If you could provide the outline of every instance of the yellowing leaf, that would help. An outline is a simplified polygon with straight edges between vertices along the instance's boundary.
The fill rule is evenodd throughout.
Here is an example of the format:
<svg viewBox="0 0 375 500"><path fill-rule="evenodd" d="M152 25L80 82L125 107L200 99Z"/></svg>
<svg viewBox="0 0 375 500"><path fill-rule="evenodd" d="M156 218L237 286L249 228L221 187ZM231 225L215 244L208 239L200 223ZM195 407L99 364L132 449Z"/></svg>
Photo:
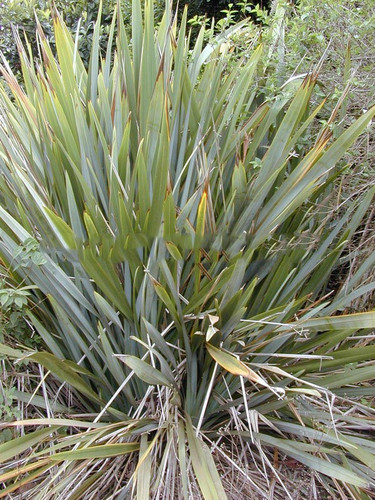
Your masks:
<svg viewBox="0 0 375 500"><path fill-rule="evenodd" d="M130 453L139 449L139 443L114 443L116 444L111 444L96 446L91 446L87 448L66 451L57 453L51 456L51 460L55 461L68 460L96 459L114 457Z"/></svg>
<svg viewBox="0 0 375 500"><path fill-rule="evenodd" d="M266 387L269 387L269 384L261 377L244 363L231 354L227 353L222 350L215 347L209 344L206 344L207 349L210 354L215 361L226 370L234 375L242 376L250 380L255 383L258 383Z"/></svg>
<svg viewBox="0 0 375 500"><path fill-rule="evenodd" d="M0 445L0 463L6 462L8 460L18 455L20 455L26 450L33 447L37 443L41 443L50 436L53 432L59 428L59 426L50 426L50 427L38 430L20 437L4 443Z"/></svg>
<svg viewBox="0 0 375 500"><path fill-rule="evenodd" d="M183 258L179 250L176 245L171 242L166 242L166 246L169 252L173 258L177 261L183 260Z"/></svg>
<svg viewBox="0 0 375 500"><path fill-rule="evenodd" d="M76 249L75 237L74 233L70 226L60 217L54 212L47 207L45 207L45 211L50 221L52 227L59 238L68 248L72 249Z"/></svg>

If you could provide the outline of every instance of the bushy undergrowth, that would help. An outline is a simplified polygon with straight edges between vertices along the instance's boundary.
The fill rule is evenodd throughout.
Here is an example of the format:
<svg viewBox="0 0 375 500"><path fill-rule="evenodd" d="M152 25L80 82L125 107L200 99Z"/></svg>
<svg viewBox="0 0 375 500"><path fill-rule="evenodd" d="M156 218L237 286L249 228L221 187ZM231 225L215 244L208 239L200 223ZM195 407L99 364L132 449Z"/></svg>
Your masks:
<svg viewBox="0 0 375 500"><path fill-rule="evenodd" d="M0 4L0 44L3 54L15 73L20 70L20 61L18 51L14 41L14 30L20 34L22 41L27 40L31 45L34 56L38 57L37 37L36 35L38 22L42 27L44 34L53 48L55 44L51 18L55 7L63 16L65 24L79 41L79 52L84 64L88 65L94 27L100 7L102 9L100 41L101 46L105 47L107 41L113 14L118 0L57 0L53 2L49 0L7 0ZM246 1L232 2L221 0L214 2L209 2L198 0L193 0L188 3L188 15L190 19L195 19L201 24L205 18L211 19L214 17L217 23L229 11L233 21L251 13L250 3ZM119 1L126 28L131 24L131 0L121 0ZM159 22L162 16L166 0L154 0L154 7L155 22ZM181 16L185 3L181 3L178 7Z"/></svg>
<svg viewBox="0 0 375 500"><path fill-rule="evenodd" d="M41 25L44 35L48 40L52 48L55 49L55 42L52 21L53 12L55 8L63 15L64 21L69 30L79 41L79 52L84 64L88 65L95 22L101 8L100 46L104 49L107 42L114 10L117 4L117 0L57 0L53 2L49 0L8 0L0 4L0 45L4 56L14 72L18 74L21 68L18 50L14 40L14 32L18 33L22 41L30 44L34 57L39 60L37 34L37 24ZM120 5L126 26L130 25L131 11L131 0L120 0ZM155 4L155 19L160 21L164 8L165 0L157 0Z"/></svg>
<svg viewBox="0 0 375 500"><path fill-rule="evenodd" d="M308 72L321 61L319 82L312 97L314 103L326 98L325 107L319 115L320 124L326 123L338 100L342 100L341 110L336 123L331 126L332 134L337 135L357 117L371 107L374 102L375 75L372 69L375 63L375 40L373 28L375 17L375 4L370 0L342 0L333 3L317 0L301 0L297 4L281 0L273 3L273 12L259 11L257 24L247 24L230 40L232 54L246 54L247 46L253 47L261 36L265 48L265 76L260 85L266 98L280 91L280 87L291 78ZM343 200L357 196L375 183L374 159L375 155L375 128L372 122L360 139L346 154L343 160L350 166L337 188L337 196L345 210ZM370 207L362 225L350 245L350 249L341 261L341 267L331 279L333 287L350 280L375 247L374 210ZM374 307L375 294L371 291L350 304L350 310L368 310ZM237 6L233 6L221 22L226 26L234 22L232 12ZM375 270L370 268L363 278L363 284L373 282Z"/></svg>
<svg viewBox="0 0 375 500"><path fill-rule="evenodd" d="M342 0L332 3L321 1L301 0L296 8L286 13L285 26L285 68L288 75L296 67L298 72L308 71L312 64L316 63L319 57L326 53L321 72L321 95L326 94L328 108L332 108L339 97L345 97L338 123L332 132L337 133L374 104L375 75L372 69L375 63L375 39L373 27L375 22L375 4L370 0ZM355 196L366 190L375 183L375 128L373 123L367 129L361 140L355 144L346 155L344 159L351 167L341 184L339 193L342 199ZM350 246L350 257L342 262L339 278L342 282L349 281L362 264L363 257L372 253L375 247L374 218L374 210L370 208L360 229ZM370 292L351 304L351 310L361 310L373 308L375 303L375 294ZM369 269L367 276L363 278L363 284L371 282L374 278L374 269ZM323 115L320 120L328 118Z"/></svg>
<svg viewBox="0 0 375 500"><path fill-rule="evenodd" d="M44 63L36 65L28 49L21 46L22 85L6 63L2 69L5 83L0 89L0 255L8 284L1 298L4 308L18 306L43 347L12 341L0 344L0 351L9 364L27 366L29 379L10 395L34 409L28 420L7 423L5 429L22 429L18 436L0 445L2 497L38 499L113 498L161 499L174 498L270 498L294 498L290 464L300 463L311 471L309 485L300 485L300 498L343 491L354 498L372 498L375 446L368 438L374 414L366 402L373 394L375 348L369 335L375 326L375 313L342 314L350 303L375 288L375 282L363 284L362 278L375 262L371 253L344 287L332 287L330 281L373 200L374 188L345 201L345 212L337 202L335 187L343 175L342 157L375 117L374 107L333 135L334 124L340 117L340 107L334 108L325 123L318 123L325 103L310 104L318 76L315 71L264 97L264 48L260 45L244 58L230 61L228 39L242 28L238 24L206 42L204 25L194 43L188 38L186 11L179 26L169 7L155 30L153 2L146 3L143 16L140 2L133 1L130 41L120 12L111 25L106 53L100 58L100 19L94 31L88 69L62 19L55 15L54 26L57 59L39 28L39 50Z"/></svg>

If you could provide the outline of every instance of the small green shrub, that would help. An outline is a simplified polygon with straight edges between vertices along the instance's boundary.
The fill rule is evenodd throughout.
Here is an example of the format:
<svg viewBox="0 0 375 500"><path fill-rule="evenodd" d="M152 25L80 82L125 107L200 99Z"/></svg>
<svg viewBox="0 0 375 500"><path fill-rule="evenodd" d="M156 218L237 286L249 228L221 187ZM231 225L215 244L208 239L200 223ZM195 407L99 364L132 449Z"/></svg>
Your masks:
<svg viewBox="0 0 375 500"><path fill-rule="evenodd" d="M16 420L21 418L21 411L14 405L17 400L15 394L15 387L10 387L4 386L2 380L0 383L0 419L2 423L9 422ZM0 430L0 444L5 443L9 441L16 436L14 434L10 428L7 428ZM2 375L0 372L0 378Z"/></svg>
<svg viewBox="0 0 375 500"><path fill-rule="evenodd" d="M30 326L26 319L27 312L29 305L29 301L32 296L32 290L38 288L34 285L24 285L27 276L27 272L31 267L44 265L46 260L39 251L39 243L33 238L28 238L14 250L13 259L9 268L2 267L0 283L0 341L16 341L27 347L37 347L41 340L39 335L30 335ZM25 277L20 281L17 275L17 270L22 268ZM15 259L17 259L17 264L13 264Z"/></svg>

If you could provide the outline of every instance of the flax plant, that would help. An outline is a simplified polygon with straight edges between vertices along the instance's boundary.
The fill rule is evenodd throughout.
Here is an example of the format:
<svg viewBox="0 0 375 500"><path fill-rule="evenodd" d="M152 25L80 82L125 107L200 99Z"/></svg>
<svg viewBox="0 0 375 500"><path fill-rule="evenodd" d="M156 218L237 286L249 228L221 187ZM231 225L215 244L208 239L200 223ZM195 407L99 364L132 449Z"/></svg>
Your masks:
<svg viewBox="0 0 375 500"><path fill-rule="evenodd" d="M375 313L342 314L351 301L374 288L374 283L361 285L361 277L375 261L371 255L343 290L331 278L338 265L351 258L346 248L371 202L374 192L340 203L331 195L343 169L340 159L375 116L373 107L334 139L330 131L338 109L313 140L309 130L325 103L312 110L308 104L317 79L316 71L259 105L257 82L262 75L263 47L255 48L252 56L228 65L227 39L240 25L234 26L206 44L204 25L194 43L188 38L186 10L179 25L168 4L160 26L154 27L153 2L132 1L132 32L129 38L120 13L114 16L106 53L100 53L100 16L95 27L88 71L79 57L78 46L57 13L54 19L56 57L39 27L40 64L19 41L23 80L20 85L4 59L2 66L4 82L0 90L0 256L15 286L29 286L27 323L43 340L44 350L31 350L20 344L0 344L1 355L22 365L39 366L41 379L30 392L17 390L15 396L38 409L33 418L6 424L18 427L20 436L0 446L0 498L61 499L114 498L118 499L259 498L293 498L278 466L293 459L310 469L315 482L332 492L336 487L356 498L369 498L375 458L375 445L365 438L373 422L372 410L358 406L358 417L346 415L352 400L373 395L375 346L366 337L375 325Z"/></svg>

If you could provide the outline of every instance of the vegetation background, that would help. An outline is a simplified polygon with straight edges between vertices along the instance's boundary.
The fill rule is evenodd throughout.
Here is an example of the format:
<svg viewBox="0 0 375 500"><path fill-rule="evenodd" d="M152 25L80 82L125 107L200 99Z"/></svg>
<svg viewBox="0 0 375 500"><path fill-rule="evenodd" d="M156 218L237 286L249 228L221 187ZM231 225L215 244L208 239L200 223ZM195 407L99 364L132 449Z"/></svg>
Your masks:
<svg viewBox="0 0 375 500"><path fill-rule="evenodd" d="M373 206L374 166L373 88L375 6L371 0L275 2L268 9L245 2L192 2L187 15L182 7L176 23L160 1L144 8L137 2L121 2L122 23L112 22L114 3L103 1L98 25L99 2L55 2L67 25L62 24L46 1L8 1L0 6L0 35L3 57L0 115L1 200L0 247L2 278L0 290L2 367L0 399L2 497L31 498L237 498L240 490L243 498L373 498L375 448L371 440L374 418L374 210ZM203 17L212 9L222 11L215 24ZM19 27L18 49L13 28Z"/></svg>

